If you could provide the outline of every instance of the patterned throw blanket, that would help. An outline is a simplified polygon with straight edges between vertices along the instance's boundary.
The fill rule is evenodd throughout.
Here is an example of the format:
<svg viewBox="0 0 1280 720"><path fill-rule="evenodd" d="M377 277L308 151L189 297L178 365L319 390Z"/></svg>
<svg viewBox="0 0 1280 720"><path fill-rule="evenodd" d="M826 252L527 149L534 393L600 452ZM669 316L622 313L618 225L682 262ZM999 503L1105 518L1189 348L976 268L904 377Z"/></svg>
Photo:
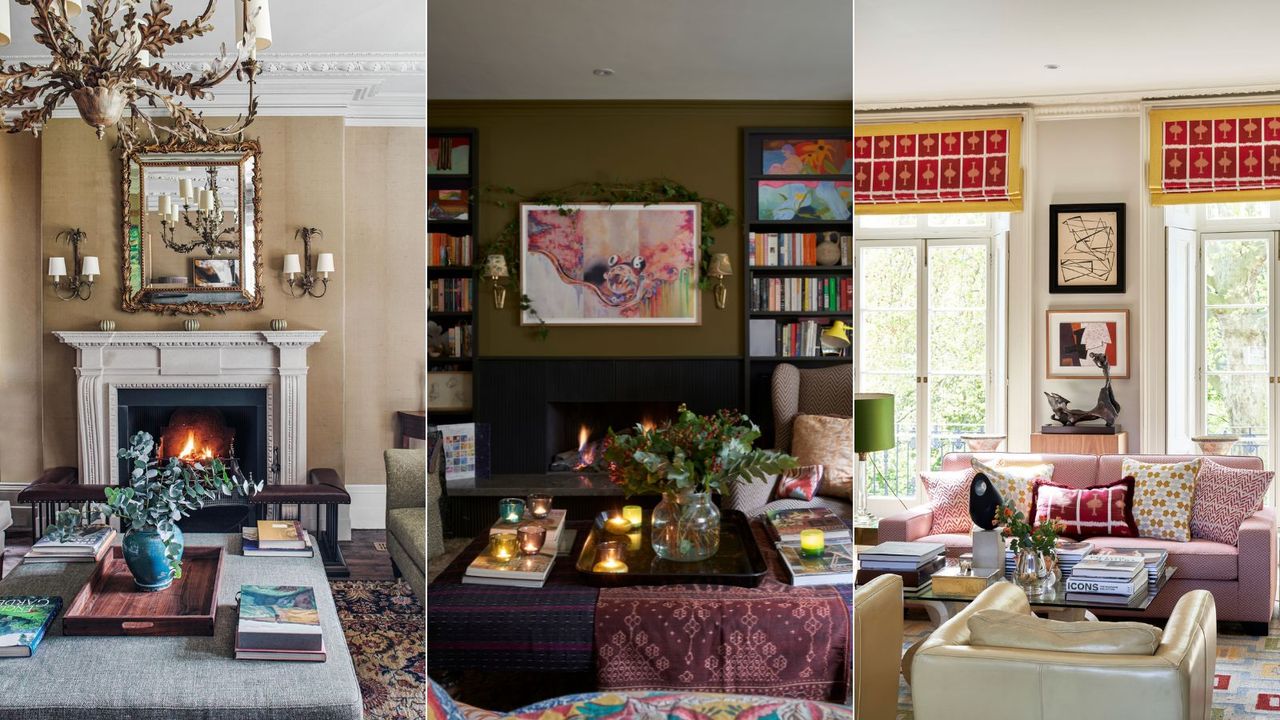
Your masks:
<svg viewBox="0 0 1280 720"><path fill-rule="evenodd" d="M612 588L601 590L594 619L598 685L601 689L622 690L657 688L741 693L818 700L843 701L848 695L851 657L851 588L793 587L780 580L787 574L759 522L752 526L772 573L757 589L702 585Z"/></svg>

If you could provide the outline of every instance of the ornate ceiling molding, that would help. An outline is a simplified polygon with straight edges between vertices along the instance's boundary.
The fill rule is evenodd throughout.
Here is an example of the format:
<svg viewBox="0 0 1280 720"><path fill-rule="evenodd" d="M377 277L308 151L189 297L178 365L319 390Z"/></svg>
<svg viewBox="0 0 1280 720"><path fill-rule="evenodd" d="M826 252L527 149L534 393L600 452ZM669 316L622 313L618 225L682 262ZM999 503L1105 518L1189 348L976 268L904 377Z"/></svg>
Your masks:
<svg viewBox="0 0 1280 720"><path fill-rule="evenodd" d="M950 101L914 101L855 103L855 111L862 112L952 111L1016 107L1033 107L1037 118L1132 115L1140 113L1143 105L1160 102L1213 104L1227 98L1242 99L1273 97L1280 92L1279 84L1208 88L1172 89L1141 92L1098 93L992 98L980 98Z"/></svg>

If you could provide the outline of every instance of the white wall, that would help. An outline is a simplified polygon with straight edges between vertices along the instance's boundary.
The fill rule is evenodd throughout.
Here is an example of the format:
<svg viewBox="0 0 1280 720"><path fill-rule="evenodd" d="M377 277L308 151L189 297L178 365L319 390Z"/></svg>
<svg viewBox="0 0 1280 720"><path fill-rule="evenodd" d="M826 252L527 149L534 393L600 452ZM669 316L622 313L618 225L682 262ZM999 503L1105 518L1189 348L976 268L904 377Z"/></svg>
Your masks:
<svg viewBox="0 0 1280 720"><path fill-rule="evenodd" d="M1130 378L1112 381L1114 390L1122 409L1118 423L1129 432L1129 451L1136 452L1143 448L1139 409L1139 394L1142 353L1139 331L1143 319L1138 313L1140 273L1138 269L1142 214L1147 202L1141 178L1141 120L1140 116L1078 119L1039 119L1035 121L1034 148L1026 171L1034 180L1025 208L1032 232L1031 268L1010 268L1011 277L1021 271L1032 273L1034 292L1034 306L1029 337L1033 347L1031 374L1033 432L1052 420L1044 391L1055 392L1070 400L1073 407L1088 408L1095 404L1101 383L1101 379L1047 380L1045 311L1050 308L1124 308L1130 310ZM1122 294L1049 294L1049 206L1055 203L1126 203L1126 292ZM1010 343L1029 342L1011 328ZM1022 401L1011 392L1011 405ZM1018 298L1010 296L1011 305L1018 304Z"/></svg>

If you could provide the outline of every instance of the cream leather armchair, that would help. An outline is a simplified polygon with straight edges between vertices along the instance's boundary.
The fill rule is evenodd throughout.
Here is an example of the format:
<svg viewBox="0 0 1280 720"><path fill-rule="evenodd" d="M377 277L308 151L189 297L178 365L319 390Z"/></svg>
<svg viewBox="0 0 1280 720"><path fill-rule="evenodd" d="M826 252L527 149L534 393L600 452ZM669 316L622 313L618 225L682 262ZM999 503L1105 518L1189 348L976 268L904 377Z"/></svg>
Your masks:
<svg viewBox="0 0 1280 720"><path fill-rule="evenodd" d="M1022 613L1031 613L1025 594L1011 583L997 583L933 633L916 652L911 670L915 720L1077 720L1085 716L1094 720L1135 720L1142 717L1164 720L1208 720L1211 713L1216 647L1216 613L1212 595L1202 589L1189 592L1177 602L1154 655L1098 654L971 646L967 620L978 611L993 609Z"/></svg>
<svg viewBox="0 0 1280 720"><path fill-rule="evenodd" d="M903 638L903 612L902 579L896 575L883 575L855 591L853 608L855 649L853 659L855 717L859 720L894 720L897 715L899 676Z"/></svg>

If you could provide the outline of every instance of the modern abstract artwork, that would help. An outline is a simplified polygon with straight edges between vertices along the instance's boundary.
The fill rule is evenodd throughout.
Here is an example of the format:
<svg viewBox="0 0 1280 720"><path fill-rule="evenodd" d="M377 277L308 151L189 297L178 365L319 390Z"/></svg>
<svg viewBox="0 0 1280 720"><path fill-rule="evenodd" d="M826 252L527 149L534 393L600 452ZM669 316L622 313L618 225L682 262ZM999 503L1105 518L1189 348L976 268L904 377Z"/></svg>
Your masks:
<svg viewBox="0 0 1280 720"><path fill-rule="evenodd" d="M1124 232L1125 206L1122 202L1108 204L1050 205L1050 293L1125 293Z"/></svg>
<svg viewBox="0 0 1280 720"><path fill-rule="evenodd" d="M837 221L849 220L852 216L852 183L845 181L786 181L762 180L757 182L757 219L765 221Z"/></svg>
<svg viewBox="0 0 1280 720"><path fill-rule="evenodd" d="M1129 378L1129 311L1122 309L1051 309L1046 312L1046 343L1047 377L1055 378L1103 377L1103 371L1089 356L1095 352L1107 358L1112 378L1120 379Z"/></svg>
<svg viewBox="0 0 1280 720"><path fill-rule="evenodd" d="M852 175L852 158L849 139L767 139L762 142L762 173L766 175Z"/></svg>
<svg viewBox="0 0 1280 720"><path fill-rule="evenodd" d="M192 275L193 285L199 287L231 287L239 285L239 260L235 259L199 258L192 258Z"/></svg>
<svg viewBox="0 0 1280 720"><path fill-rule="evenodd" d="M428 195L428 216L430 220L460 221L469 219L469 191L461 189L450 189L448 190L429 190Z"/></svg>
<svg viewBox="0 0 1280 720"><path fill-rule="evenodd" d="M701 236L700 205L696 203L663 203L650 205L618 204L522 205L520 214L522 253L520 274L522 291L532 309L522 312L522 324L595 325L700 325L700 296L698 281Z"/></svg>
<svg viewBox="0 0 1280 720"><path fill-rule="evenodd" d="M428 173L434 175L468 175L470 168L470 138L462 136L433 136L428 137Z"/></svg>

